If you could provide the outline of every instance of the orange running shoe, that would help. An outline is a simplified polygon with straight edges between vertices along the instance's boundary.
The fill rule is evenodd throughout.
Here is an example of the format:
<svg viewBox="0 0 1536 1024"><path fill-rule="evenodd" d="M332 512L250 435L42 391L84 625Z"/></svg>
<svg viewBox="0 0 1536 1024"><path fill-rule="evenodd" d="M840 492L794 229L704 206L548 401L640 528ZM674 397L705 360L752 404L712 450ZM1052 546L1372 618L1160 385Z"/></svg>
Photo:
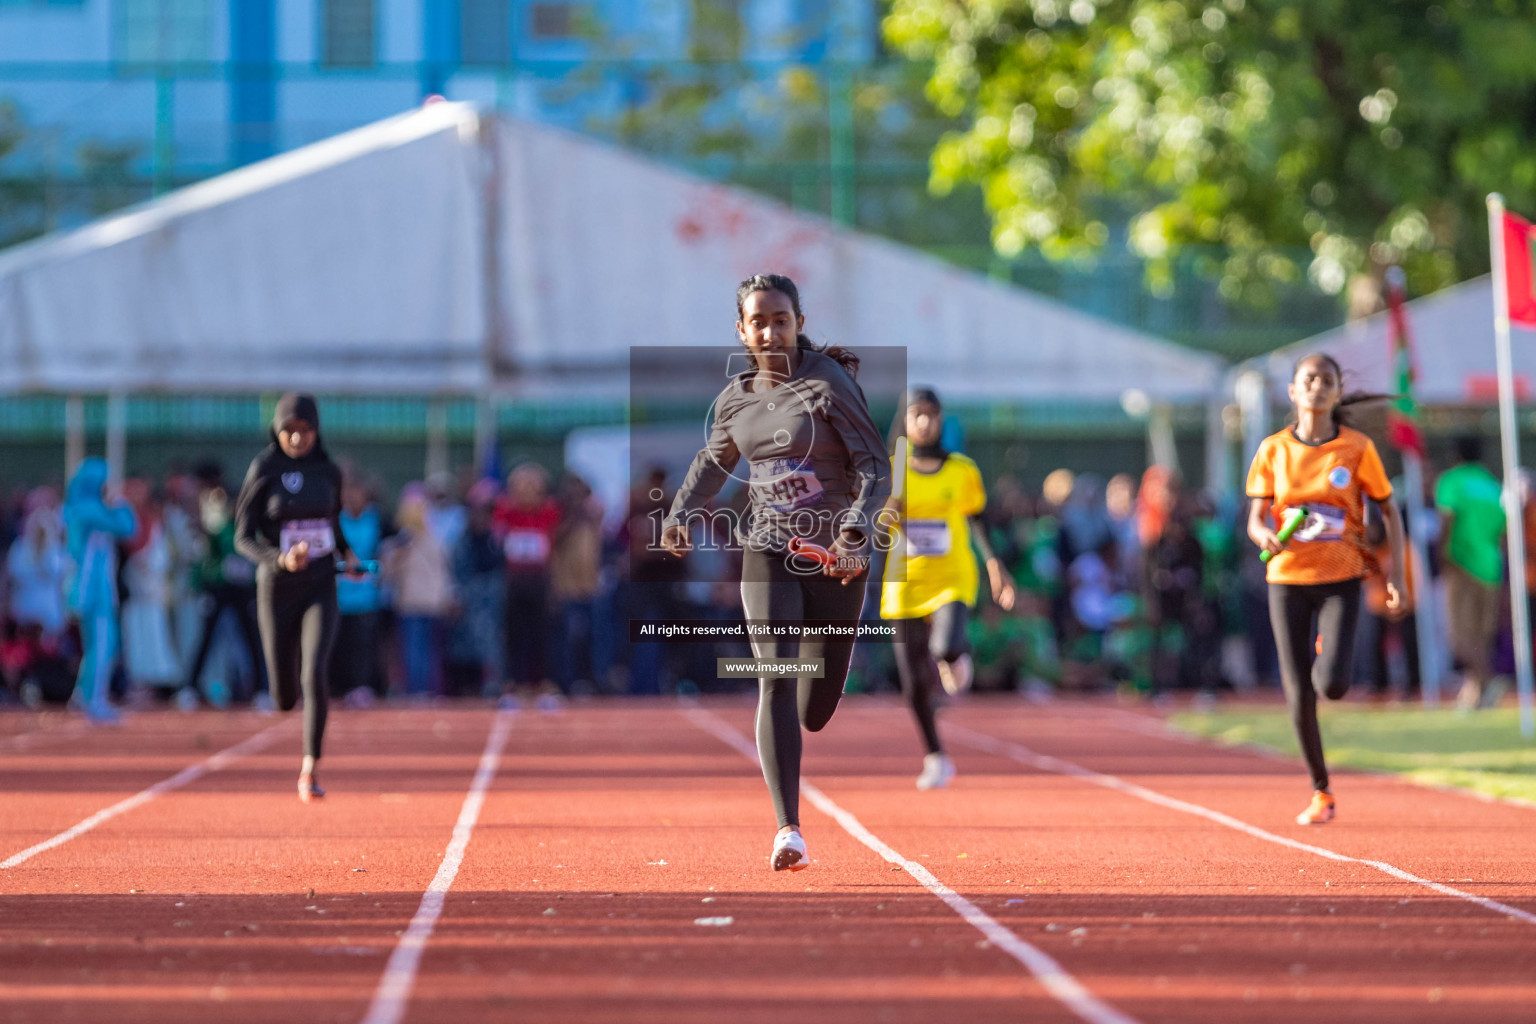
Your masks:
<svg viewBox="0 0 1536 1024"><path fill-rule="evenodd" d="M301 801L307 804L325 797L325 792L315 780L312 773L304 773L299 776L298 785L298 794Z"/></svg>
<svg viewBox="0 0 1536 1024"><path fill-rule="evenodd" d="M1336 802L1333 796L1325 791L1315 791L1308 808L1296 817L1297 824L1304 825L1322 824L1332 820L1335 816Z"/></svg>

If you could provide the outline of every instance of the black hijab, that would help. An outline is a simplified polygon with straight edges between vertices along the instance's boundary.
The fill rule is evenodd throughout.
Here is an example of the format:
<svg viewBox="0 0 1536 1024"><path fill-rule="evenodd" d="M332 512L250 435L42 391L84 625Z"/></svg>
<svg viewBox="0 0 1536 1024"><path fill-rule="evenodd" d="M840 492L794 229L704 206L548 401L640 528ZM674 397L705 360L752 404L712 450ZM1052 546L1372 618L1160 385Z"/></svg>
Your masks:
<svg viewBox="0 0 1536 1024"><path fill-rule="evenodd" d="M316 433L315 443L308 454L298 461L309 461L313 459L329 459L322 444L318 406L314 397L308 393L290 392L281 396L275 406L270 433L272 442L280 453L285 455L277 436L283 424L291 420L298 420L309 424Z"/></svg>
<svg viewBox="0 0 1536 1024"><path fill-rule="evenodd" d="M920 403L931 405L942 413L942 406L935 390L929 387L915 386L909 388L904 397L904 407ZM917 458L945 460L949 453L943 447L940 440L931 444L925 445L910 444L910 453Z"/></svg>

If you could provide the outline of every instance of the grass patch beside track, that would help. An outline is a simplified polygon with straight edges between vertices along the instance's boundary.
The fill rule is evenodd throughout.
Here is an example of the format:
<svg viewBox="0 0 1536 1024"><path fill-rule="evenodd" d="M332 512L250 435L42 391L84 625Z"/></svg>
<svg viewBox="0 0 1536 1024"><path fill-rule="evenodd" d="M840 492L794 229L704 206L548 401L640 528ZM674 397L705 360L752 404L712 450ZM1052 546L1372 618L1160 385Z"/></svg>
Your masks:
<svg viewBox="0 0 1536 1024"><path fill-rule="evenodd" d="M1423 784L1464 788L1494 796L1536 802L1536 743L1520 736L1516 708L1508 707L1463 714L1452 710L1331 708L1319 709L1326 754L1330 765L1396 773ZM1167 719L1174 728L1229 744L1252 744L1299 757L1299 749L1288 715L1282 711L1243 709L1208 713L1179 713Z"/></svg>

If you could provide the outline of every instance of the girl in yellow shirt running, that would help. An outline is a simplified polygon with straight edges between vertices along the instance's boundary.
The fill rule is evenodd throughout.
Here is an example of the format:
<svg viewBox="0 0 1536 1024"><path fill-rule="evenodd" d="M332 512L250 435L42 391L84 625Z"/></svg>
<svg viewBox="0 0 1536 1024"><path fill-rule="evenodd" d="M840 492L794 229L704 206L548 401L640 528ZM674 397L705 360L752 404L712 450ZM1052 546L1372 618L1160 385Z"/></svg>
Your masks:
<svg viewBox="0 0 1536 1024"><path fill-rule="evenodd" d="M942 408L934 390L917 387L906 395L905 430L908 443L904 466L894 466L894 473L905 475L895 492L904 498L885 570L881 603L882 618L906 620L894 645L900 682L921 730L927 750L917 788L943 788L956 772L939 739L931 697L936 678L952 696L970 688L973 671L965 627L978 590L978 572L972 540L985 558L993 599L1006 611L1013 607L1016 590L1004 567L990 548L983 525L976 519L987 503L979 469L969 457L945 451L940 444Z"/></svg>

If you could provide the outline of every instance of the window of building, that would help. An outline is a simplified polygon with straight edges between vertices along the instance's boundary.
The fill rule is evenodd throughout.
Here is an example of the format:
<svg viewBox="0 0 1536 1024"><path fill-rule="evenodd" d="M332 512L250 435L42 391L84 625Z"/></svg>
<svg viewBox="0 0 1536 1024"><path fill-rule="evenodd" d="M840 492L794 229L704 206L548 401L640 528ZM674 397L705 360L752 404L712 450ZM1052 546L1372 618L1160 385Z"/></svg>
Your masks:
<svg viewBox="0 0 1536 1024"><path fill-rule="evenodd" d="M189 61L211 61L214 20L213 0L120 0L113 6L116 59L124 62Z"/></svg>
<svg viewBox="0 0 1536 1024"><path fill-rule="evenodd" d="M509 63L511 58L511 0L460 0L460 60L467 65L497 65Z"/></svg>
<svg viewBox="0 0 1536 1024"><path fill-rule="evenodd" d="M579 34L584 10L579 4L556 2L535 2L530 5L530 34L533 39L542 41L575 39Z"/></svg>
<svg viewBox="0 0 1536 1024"><path fill-rule="evenodd" d="M707 60L735 60L741 56L742 30L741 0L691 0L692 28L690 50L694 59Z"/></svg>
<svg viewBox="0 0 1536 1024"><path fill-rule="evenodd" d="M334 67L367 67L375 64L377 39L375 5L374 0L322 0L322 64Z"/></svg>

